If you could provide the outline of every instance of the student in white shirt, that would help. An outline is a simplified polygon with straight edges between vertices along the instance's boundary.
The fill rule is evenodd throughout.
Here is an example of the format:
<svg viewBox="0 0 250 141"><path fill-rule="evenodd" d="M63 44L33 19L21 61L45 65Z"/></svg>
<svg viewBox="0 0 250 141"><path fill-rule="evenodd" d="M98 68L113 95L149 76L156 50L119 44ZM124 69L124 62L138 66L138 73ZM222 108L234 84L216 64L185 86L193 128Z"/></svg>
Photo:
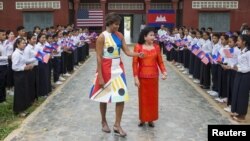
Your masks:
<svg viewBox="0 0 250 141"><path fill-rule="evenodd" d="M37 53L35 49L35 45L36 45L37 38L35 34L31 32L28 32L27 37L28 43L24 50L24 56L26 60L26 64L33 64L34 66L28 77L29 82L31 82L31 84L29 88L31 94L31 98L33 102L34 101L38 98L39 92L39 78L38 65L38 61L35 57L36 53Z"/></svg>
<svg viewBox="0 0 250 141"><path fill-rule="evenodd" d="M190 73L189 78L193 78L194 66L195 56L190 50L189 53L190 51L189 55L190 53L189 62L189 75ZM196 31L192 31L191 34L192 39L191 40L191 44L190 42L191 47L197 43L198 41L198 39L196 37Z"/></svg>
<svg viewBox="0 0 250 141"><path fill-rule="evenodd" d="M8 60L7 51L5 47L4 46L4 42L6 38L6 34L5 30L0 29L0 103L4 102L5 100L6 102L6 83L7 79L6 81L8 66Z"/></svg>
<svg viewBox="0 0 250 141"><path fill-rule="evenodd" d="M50 86L51 88L51 83L50 79L51 80L49 76L49 65L40 61L38 62L39 78L39 95L37 96L41 96L46 98L48 95L51 89ZM35 51L42 51L42 53L45 47L46 39L46 35L41 33L41 34L38 35L37 40L37 44L35 46Z"/></svg>
<svg viewBox="0 0 250 141"><path fill-rule="evenodd" d="M194 81L192 82L198 83L196 84L200 83L200 79L199 81L200 77L201 65L201 61L199 57L195 56L194 65L194 70L193 75ZM197 31L196 34L196 38L198 39L197 44L197 45L201 48L204 43L205 42L203 38L202 39L203 33L201 31Z"/></svg>
<svg viewBox="0 0 250 141"><path fill-rule="evenodd" d="M208 63L207 65L202 62L201 64L200 81L201 88L205 89L209 89L211 84L211 80L210 78L211 74L210 71L211 67L211 63ZM210 55L212 52L212 44L209 38L210 38L210 34L208 32L204 32L203 34L203 38L205 42L204 43L201 47L201 50L205 53Z"/></svg>
<svg viewBox="0 0 250 141"><path fill-rule="evenodd" d="M238 57L238 64L233 67L233 69L237 71L234 82L233 92L232 95L231 112L235 114L233 114L233 119L239 121L245 120L245 116L246 116L248 110L249 94L250 82L249 84L250 76L250 37L247 35L242 35L238 37L237 45L240 47L241 53Z"/></svg>
<svg viewBox="0 0 250 141"><path fill-rule="evenodd" d="M218 66L219 66L217 62L213 62L212 66L211 64L212 78L212 90L208 91L207 92L212 96L218 96ZM213 42L213 47L211 56L217 56L220 49L221 48L221 44L219 43L220 35L218 34L213 34L212 38Z"/></svg>
<svg viewBox="0 0 250 141"><path fill-rule="evenodd" d="M241 52L239 48L236 46L237 38L239 37L235 36L231 36L230 38L229 36L229 41L228 46L229 44L230 49L233 49L232 58L227 58L227 65L222 65L223 69L228 71L227 83L226 87L228 91L227 92L227 107L223 109L228 112L231 112L232 93L233 92L234 80L236 73L236 71L229 68L233 68L236 64L237 66L238 60L238 56L239 56Z"/></svg>
<svg viewBox="0 0 250 141"><path fill-rule="evenodd" d="M32 102L30 98L29 87L28 87L30 82L27 79L27 77L30 72L33 68L33 64L26 64L26 60L23 52L26 45L26 43L24 39L23 38L19 38L15 40L14 46L15 50L12 56L12 68L14 72L14 97L13 110L15 114L20 114L22 117L27 115L28 114L24 111L30 106L31 106Z"/></svg>
<svg viewBox="0 0 250 141"><path fill-rule="evenodd" d="M11 67L12 65L11 56L14 50L13 47L15 40L15 36L13 31L8 30L6 33L7 37L7 39L4 44L5 44L5 47L7 51L8 61L9 66L8 64L7 82L7 86L8 92L9 95L13 95L14 94L14 90L13 88L14 84L13 71Z"/></svg>
<svg viewBox="0 0 250 141"><path fill-rule="evenodd" d="M158 33L159 38L164 35L167 34L167 33L164 28L164 25L161 25L161 26L157 33ZM159 42L159 46L160 46L162 52L164 46L164 42Z"/></svg>
<svg viewBox="0 0 250 141"><path fill-rule="evenodd" d="M223 69L221 65L221 64L226 64L227 62L227 58L226 58L224 53L224 49L229 49L228 43L229 37L228 35L224 34L220 36L221 43L221 47L219 51L219 53L221 57L222 58L223 58L220 62L220 59L218 62L220 65L218 65L218 95L219 97L215 99L215 100L219 101L217 102L226 103L227 99L227 91L228 91L226 87L228 71Z"/></svg>

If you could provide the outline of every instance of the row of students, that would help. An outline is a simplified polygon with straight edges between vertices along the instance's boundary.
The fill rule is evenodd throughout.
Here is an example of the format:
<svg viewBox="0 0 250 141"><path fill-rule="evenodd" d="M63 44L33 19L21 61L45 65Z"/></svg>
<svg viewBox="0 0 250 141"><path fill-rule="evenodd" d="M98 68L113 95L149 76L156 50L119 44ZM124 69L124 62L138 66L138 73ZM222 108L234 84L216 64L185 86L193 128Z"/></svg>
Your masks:
<svg viewBox="0 0 250 141"><path fill-rule="evenodd" d="M234 102L231 101L239 101L236 103L245 103L245 105L237 106L238 111L235 110L235 106L230 106L225 108L226 111L231 112L235 112L232 117L237 120L241 120L245 118L246 112L241 112L246 110L248 106L248 102L249 90L250 86L244 85L245 89L241 89L240 92L235 92L235 87L240 85L238 84L241 82L237 82L236 78L236 74L239 73L239 74L244 73L244 76L247 77L248 71L244 72L240 72L232 69L241 64L240 59L241 55L245 53L241 46L249 47L250 45L247 40L250 36L242 36L242 35L238 37L234 36L229 37L228 35L224 34L220 36L219 34L214 34L207 32L193 31L189 32L185 28L184 31L188 33L184 35L182 31L180 34L176 28L173 32L174 34L169 36L168 42L170 41L174 48L168 49L165 53L167 56L167 60L172 61L185 74L190 73L189 78L194 78L194 82L199 84L204 89L210 89L211 83L211 79L212 81L212 90L207 92L211 95L216 97L215 99L220 102L228 102L228 105L230 105ZM239 94L244 92L245 96L243 100L243 98L238 99L233 96ZM187 44L184 46L178 44L177 41L179 40L187 40ZM245 58L245 63L243 68L247 68L250 67ZM194 44L197 47L198 53L193 49ZM203 58L207 59L207 61L203 61ZM229 65L231 69L227 69ZM232 51L229 54L228 50ZM212 40L211 42L210 37ZM212 73L212 80L211 78Z"/></svg>
<svg viewBox="0 0 250 141"><path fill-rule="evenodd" d="M51 78L53 69L53 79L55 84L61 84L61 80L62 81L66 79L61 76L70 76L69 72L73 71L79 64L80 62L84 61L89 54L88 40L89 36L83 34L79 34L77 30L69 32L60 31L53 35L41 33L37 35L29 31L25 38L19 36L13 41L9 39L5 40L5 31L0 29L0 42L1 40L0 49L0 76L1 80L0 87L0 92L1 102L4 102L6 99L6 79L7 74L11 71L13 75L14 91L14 100L13 109L15 113L21 113L21 115L27 115L24 111L28 107L40 96L47 96L52 90ZM38 61L39 59L38 52L41 52L45 54L49 54L50 58L48 62ZM48 50L51 52L45 52L47 48L54 46L53 50ZM12 53L7 53L9 49ZM8 58L11 61L8 64ZM19 28L22 30L24 28ZM9 70L7 69L12 68Z"/></svg>

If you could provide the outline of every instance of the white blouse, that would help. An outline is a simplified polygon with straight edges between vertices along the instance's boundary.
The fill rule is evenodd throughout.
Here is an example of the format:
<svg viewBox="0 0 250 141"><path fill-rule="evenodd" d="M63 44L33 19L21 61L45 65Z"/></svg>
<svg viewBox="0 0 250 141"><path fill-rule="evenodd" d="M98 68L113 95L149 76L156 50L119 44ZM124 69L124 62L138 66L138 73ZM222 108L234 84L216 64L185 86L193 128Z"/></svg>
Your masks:
<svg viewBox="0 0 250 141"><path fill-rule="evenodd" d="M15 71L24 71L24 69L26 65L26 59L25 59L23 51L17 48L16 48L13 54L12 55L12 69Z"/></svg>
<svg viewBox="0 0 250 141"><path fill-rule="evenodd" d="M246 73L250 72L250 51L247 50L247 48L244 48L241 52L241 53L238 57L238 63L237 68L238 66L238 72L245 73Z"/></svg>

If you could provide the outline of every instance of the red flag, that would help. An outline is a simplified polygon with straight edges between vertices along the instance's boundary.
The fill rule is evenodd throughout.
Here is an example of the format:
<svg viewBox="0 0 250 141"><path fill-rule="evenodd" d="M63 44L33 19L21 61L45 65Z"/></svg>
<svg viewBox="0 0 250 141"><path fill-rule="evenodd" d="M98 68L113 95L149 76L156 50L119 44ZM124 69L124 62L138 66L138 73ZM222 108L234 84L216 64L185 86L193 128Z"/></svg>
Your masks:
<svg viewBox="0 0 250 141"><path fill-rule="evenodd" d="M224 49L223 51L227 58L233 58L233 54L231 53L229 49Z"/></svg>

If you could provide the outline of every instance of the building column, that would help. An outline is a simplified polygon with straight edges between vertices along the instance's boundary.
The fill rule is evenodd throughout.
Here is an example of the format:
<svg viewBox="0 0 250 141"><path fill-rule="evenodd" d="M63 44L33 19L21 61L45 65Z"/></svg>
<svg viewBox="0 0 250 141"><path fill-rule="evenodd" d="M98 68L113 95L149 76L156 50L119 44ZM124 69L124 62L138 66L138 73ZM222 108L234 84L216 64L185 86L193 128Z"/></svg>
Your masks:
<svg viewBox="0 0 250 141"><path fill-rule="evenodd" d="M147 18L148 13L148 9L149 11L150 9L151 0L145 0L145 5L146 19L145 23L147 26L148 22L148 18L147 20L148 16Z"/></svg>
<svg viewBox="0 0 250 141"><path fill-rule="evenodd" d="M77 15L80 3L80 0L74 0L74 22L75 28L77 25Z"/></svg>
<svg viewBox="0 0 250 141"><path fill-rule="evenodd" d="M172 0L173 10L174 10L176 15L175 20L175 26L177 26L177 19L178 13L177 15L178 4L179 0Z"/></svg>
<svg viewBox="0 0 250 141"><path fill-rule="evenodd" d="M104 0L100 0L101 8L101 9L103 12L103 23L102 30L105 30L106 27L105 22L106 8L106 2L108 1Z"/></svg>

